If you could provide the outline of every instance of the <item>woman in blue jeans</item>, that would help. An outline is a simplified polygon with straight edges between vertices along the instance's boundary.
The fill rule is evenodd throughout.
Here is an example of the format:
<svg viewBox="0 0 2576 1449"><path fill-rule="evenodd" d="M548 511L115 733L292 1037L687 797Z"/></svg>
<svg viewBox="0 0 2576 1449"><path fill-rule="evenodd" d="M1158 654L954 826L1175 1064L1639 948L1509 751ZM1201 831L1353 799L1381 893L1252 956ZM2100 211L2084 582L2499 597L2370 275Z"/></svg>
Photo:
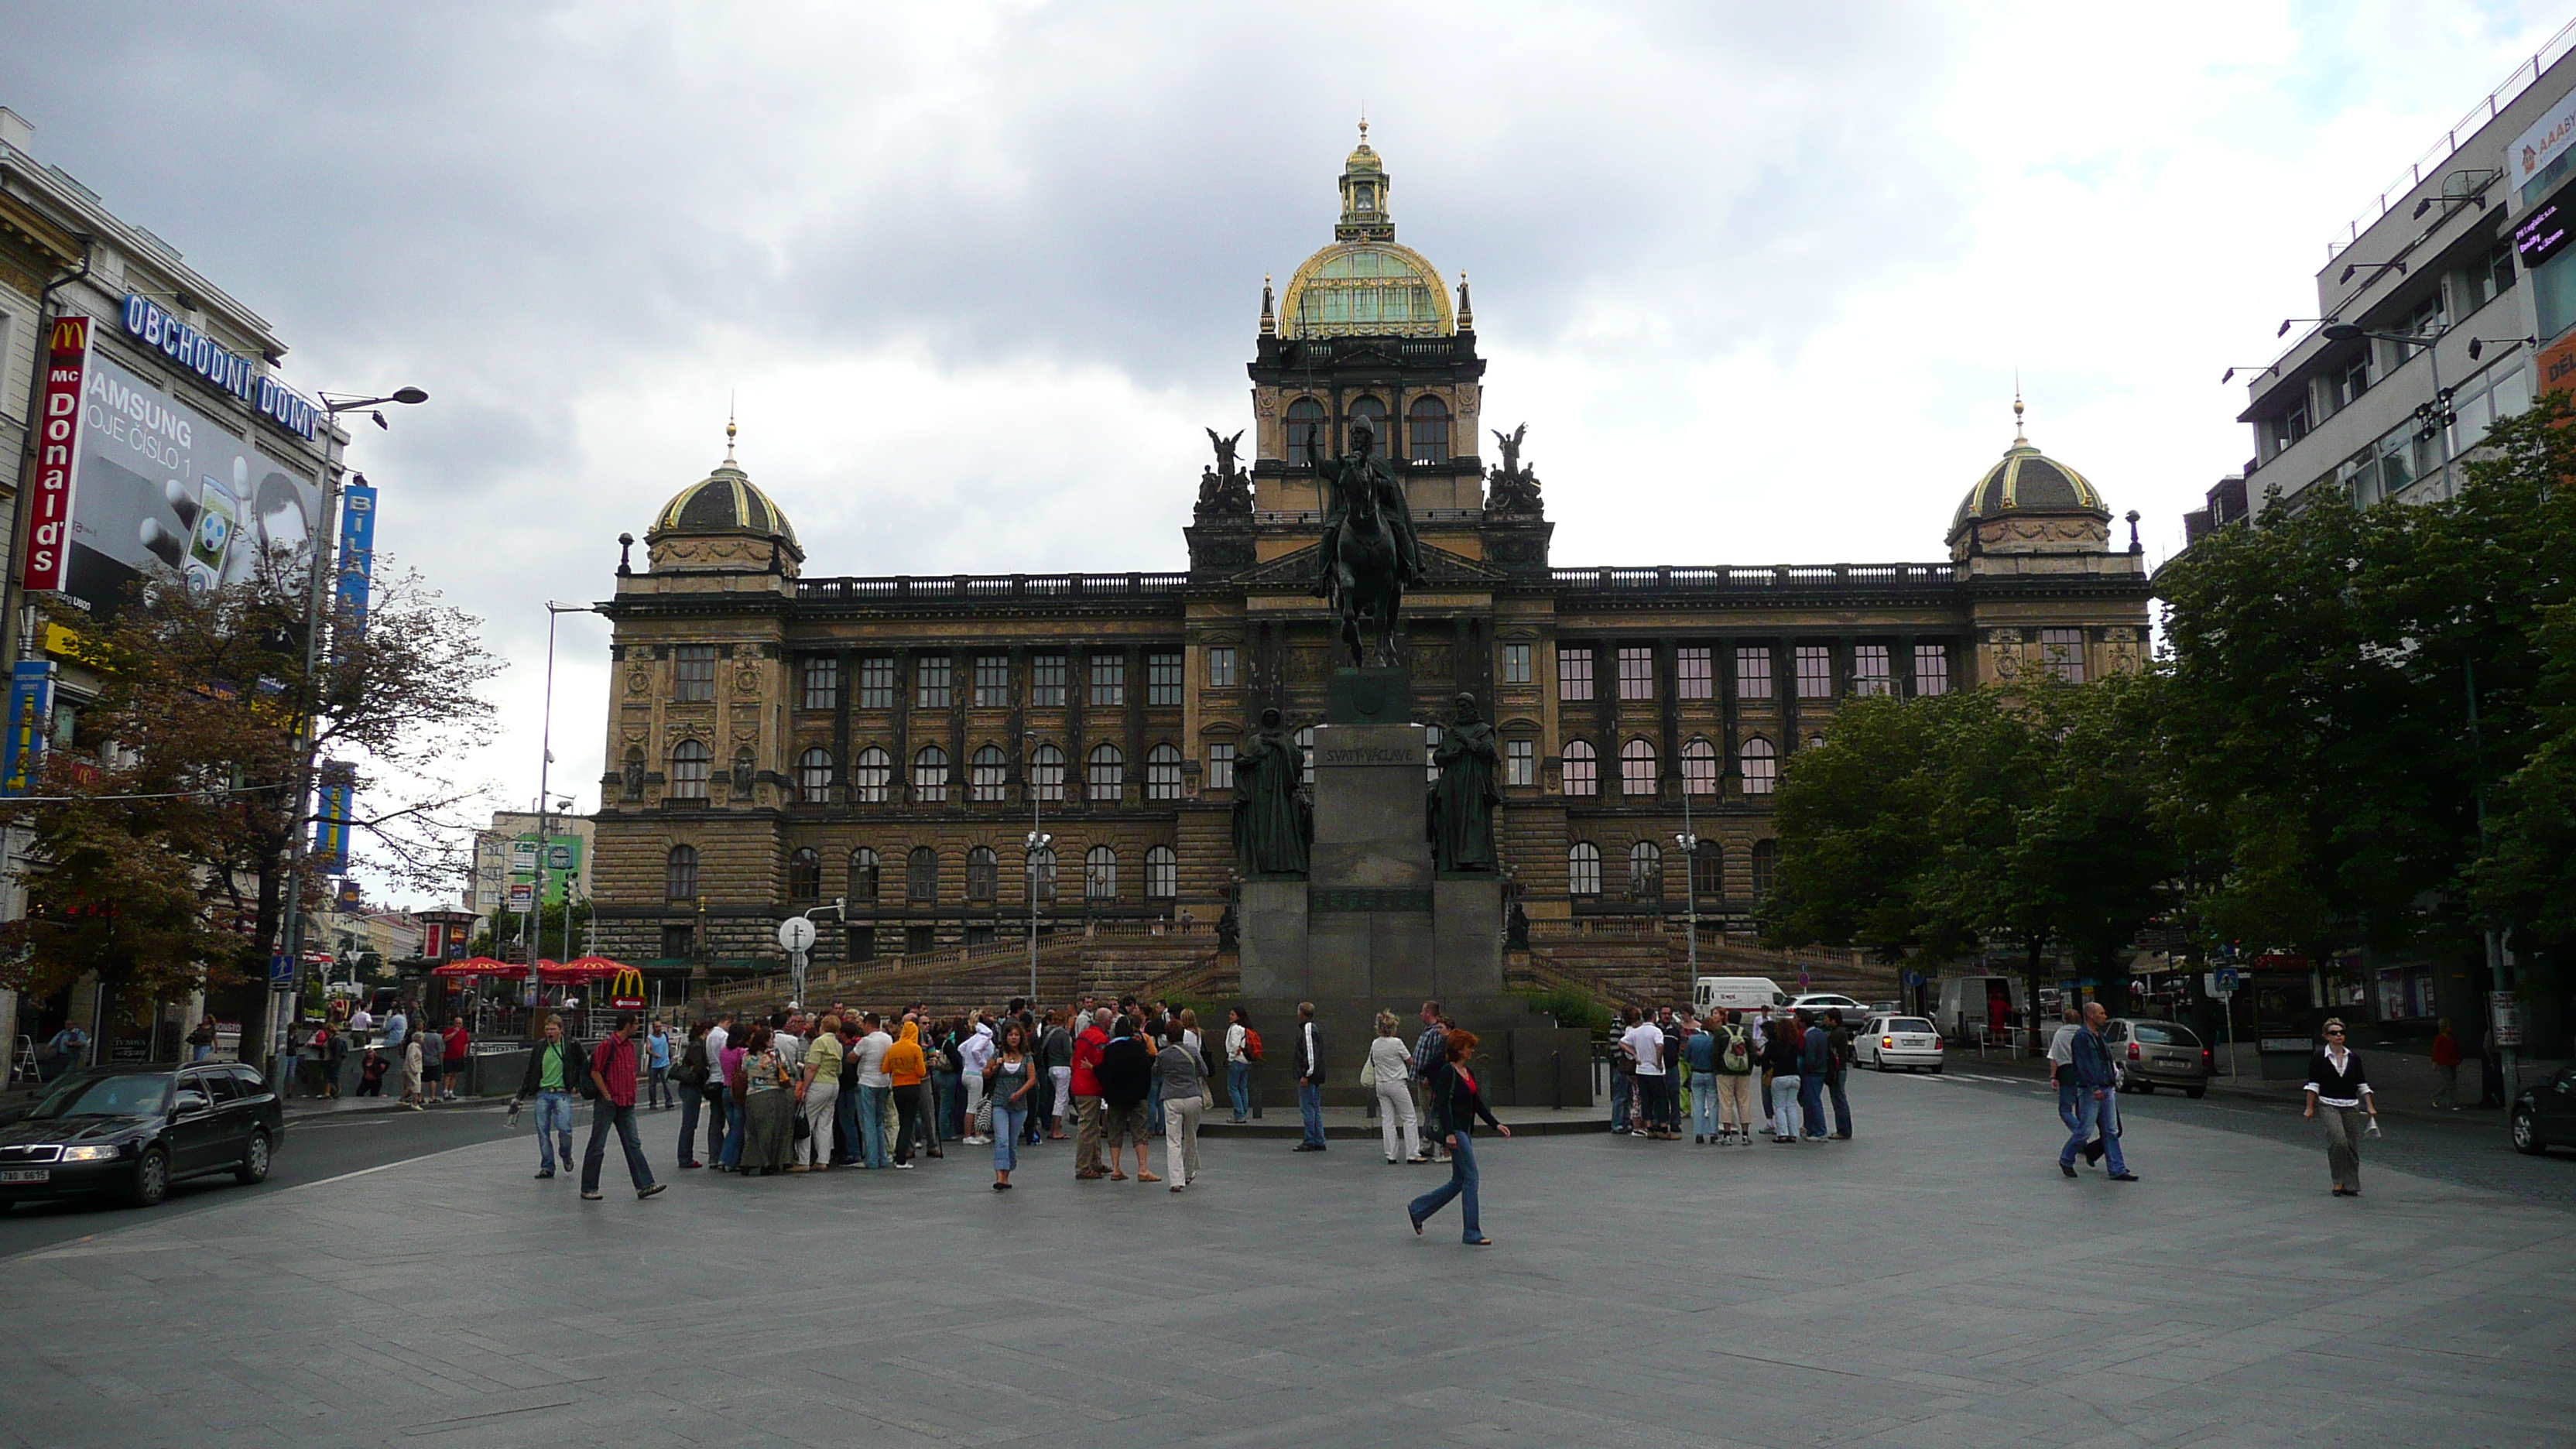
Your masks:
<svg viewBox="0 0 2576 1449"><path fill-rule="evenodd" d="M1025 1128L1029 1105L1027 1098L1035 1079L1034 1063L1029 1053L1026 1028L1013 1019L1001 1026L999 1043L985 1068L985 1079L993 1114L994 1191L1011 1190L1010 1173L1015 1169L1020 1136Z"/></svg>
<svg viewBox="0 0 2576 1449"><path fill-rule="evenodd" d="M1504 1138L1510 1138L1509 1128L1495 1120L1468 1065L1478 1041L1474 1034L1461 1029L1448 1032L1445 1059L1433 1072L1433 1087L1448 1104L1447 1118L1450 1128L1446 1140L1452 1154L1453 1173L1449 1182L1409 1203L1407 1215L1416 1234L1422 1235L1425 1221L1453 1199L1463 1198L1463 1244L1471 1246L1491 1246L1493 1241L1481 1233L1478 1197L1479 1175L1473 1148L1473 1120L1480 1118Z"/></svg>
<svg viewBox="0 0 2576 1449"><path fill-rule="evenodd" d="M1239 1124L1247 1121L1250 1108L1251 1063L1246 1054L1250 1032L1249 1016L1241 1007L1229 1008L1230 1020L1226 1035L1227 1083L1234 1121Z"/></svg>

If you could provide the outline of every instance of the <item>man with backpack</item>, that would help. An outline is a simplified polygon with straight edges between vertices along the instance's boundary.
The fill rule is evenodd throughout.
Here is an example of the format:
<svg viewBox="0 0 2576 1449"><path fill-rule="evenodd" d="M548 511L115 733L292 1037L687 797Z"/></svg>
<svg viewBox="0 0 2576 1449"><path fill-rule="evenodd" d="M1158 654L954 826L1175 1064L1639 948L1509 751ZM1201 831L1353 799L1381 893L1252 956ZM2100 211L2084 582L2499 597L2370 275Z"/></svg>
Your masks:
<svg viewBox="0 0 2576 1449"><path fill-rule="evenodd" d="M1412 1160L1416 1163L1447 1162L1449 1154L1445 1144L1448 1136L1446 1095L1435 1086L1433 1077L1446 1060L1447 1034L1442 1024L1442 1007L1438 999L1424 1001L1419 1015L1424 1027L1412 1049L1411 1072L1423 1129L1422 1151Z"/></svg>
<svg viewBox="0 0 2576 1449"><path fill-rule="evenodd" d="M1753 1077L1755 1054L1749 1030L1742 1024L1740 1011L1728 1010L1712 1032L1713 1076L1721 1143L1730 1141L1749 1146L1753 1140Z"/></svg>

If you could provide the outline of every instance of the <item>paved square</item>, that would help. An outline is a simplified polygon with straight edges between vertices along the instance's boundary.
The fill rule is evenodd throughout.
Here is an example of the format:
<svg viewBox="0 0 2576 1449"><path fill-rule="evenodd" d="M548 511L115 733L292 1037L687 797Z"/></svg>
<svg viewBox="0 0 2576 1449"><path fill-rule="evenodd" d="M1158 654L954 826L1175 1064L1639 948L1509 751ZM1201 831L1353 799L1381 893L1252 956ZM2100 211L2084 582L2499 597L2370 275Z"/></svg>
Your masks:
<svg viewBox="0 0 2576 1449"><path fill-rule="evenodd" d="M1485 1143L1487 1251L1459 1248L1454 1208L1420 1240L1405 1230L1401 1204L1436 1181L1431 1168L1385 1167L1372 1142L1338 1141L1320 1158L1268 1141L1208 1142L1203 1188L1073 1183L1065 1145L1041 1148L1013 1194L990 1193L987 1153L959 1147L924 1171L745 1181L688 1172L658 1201L635 1202L611 1158L608 1201L582 1205L569 1182L535 1183L525 1136L183 1216L102 1215L100 1235L1 1262L0 1444L167 1445L1228 1445L2565 1445L2576 1220L2563 1208L2365 1166L2365 1200L2330 1200L2321 1150L2141 1113L2126 1136L2139 1185L2057 1175L2053 1105L2024 1086L1857 1077L1858 1142L1723 1150L1586 1135ZM647 1118L658 1172L673 1116Z"/></svg>

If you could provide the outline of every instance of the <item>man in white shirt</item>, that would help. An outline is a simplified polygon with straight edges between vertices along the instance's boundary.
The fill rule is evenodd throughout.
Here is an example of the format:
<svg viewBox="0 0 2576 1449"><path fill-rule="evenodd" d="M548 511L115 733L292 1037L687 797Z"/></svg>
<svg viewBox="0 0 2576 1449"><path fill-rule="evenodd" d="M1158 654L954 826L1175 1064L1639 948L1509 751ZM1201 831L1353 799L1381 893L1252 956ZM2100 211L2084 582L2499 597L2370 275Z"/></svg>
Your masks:
<svg viewBox="0 0 2576 1449"><path fill-rule="evenodd" d="M886 1106L893 1082L884 1067L885 1057L893 1042L876 1013L868 1012L861 1018L867 1029L855 1046L859 1100L858 1115L863 1148L862 1166L881 1170L889 1165L884 1134Z"/></svg>
<svg viewBox="0 0 2576 1449"><path fill-rule="evenodd" d="M1658 1140L1675 1140L1679 1134L1671 1119L1674 1098L1663 1060L1665 1041L1663 1028L1631 1011L1629 1028L1621 1037L1622 1044L1635 1056L1638 1093L1641 1097L1647 1135Z"/></svg>
<svg viewBox="0 0 2576 1449"><path fill-rule="evenodd" d="M807 1020L801 1013L793 1013L786 1018L784 1024L773 1031L773 1047L778 1053L782 1062L792 1074L801 1071Z"/></svg>
<svg viewBox="0 0 2576 1449"><path fill-rule="evenodd" d="M2053 1035L2047 1053L2052 1080L2056 1083L2061 1120L2071 1134L2076 1129L2078 1086L2073 1068L2073 1040L2083 1029L2083 1019L2075 1007L2064 1007L2062 1024ZM2098 1163L2105 1150L2099 1134L2081 1150L2087 1165Z"/></svg>
<svg viewBox="0 0 2576 1449"><path fill-rule="evenodd" d="M374 1017L362 1004L354 1010L348 1021L348 1031L362 1038L374 1027Z"/></svg>
<svg viewBox="0 0 2576 1449"><path fill-rule="evenodd" d="M964 1107L968 1135L962 1139L966 1144L987 1145L991 1139L975 1132L975 1121L980 1114L986 1091L985 1067L993 1055L994 1039L990 1024L979 1017L972 1030L960 1042L958 1048L965 1095Z"/></svg>

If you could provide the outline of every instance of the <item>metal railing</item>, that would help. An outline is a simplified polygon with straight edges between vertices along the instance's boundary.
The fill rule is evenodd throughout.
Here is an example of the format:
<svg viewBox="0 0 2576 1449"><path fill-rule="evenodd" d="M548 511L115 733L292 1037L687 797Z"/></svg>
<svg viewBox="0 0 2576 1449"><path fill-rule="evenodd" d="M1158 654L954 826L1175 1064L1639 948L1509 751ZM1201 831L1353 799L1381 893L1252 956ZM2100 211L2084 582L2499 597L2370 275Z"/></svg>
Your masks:
<svg viewBox="0 0 2576 1449"><path fill-rule="evenodd" d="M1880 564L1786 565L1759 567L1735 566L1691 566L1551 568L1550 580L1561 588L1618 591L1758 591L1857 585L1899 587L1954 583L1958 577L1957 566L1949 563L1888 563Z"/></svg>
<svg viewBox="0 0 2576 1449"><path fill-rule="evenodd" d="M796 581L796 599L810 603L939 603L994 599L1127 600L1176 594L1189 583L1187 573L1099 573L807 578Z"/></svg>
<svg viewBox="0 0 2576 1449"><path fill-rule="evenodd" d="M2365 218L2355 218L2348 226L2348 237L2328 241L2329 260L2355 241L2363 227L2374 224L2390 210L2393 197L2401 201L2457 151L2463 139L2497 118L2502 108L2535 83L2547 67L2576 46L2576 20L2571 20L2553 35L2530 58L2520 63L2508 77L2471 109L2403 173L2377 194L2374 211Z"/></svg>

